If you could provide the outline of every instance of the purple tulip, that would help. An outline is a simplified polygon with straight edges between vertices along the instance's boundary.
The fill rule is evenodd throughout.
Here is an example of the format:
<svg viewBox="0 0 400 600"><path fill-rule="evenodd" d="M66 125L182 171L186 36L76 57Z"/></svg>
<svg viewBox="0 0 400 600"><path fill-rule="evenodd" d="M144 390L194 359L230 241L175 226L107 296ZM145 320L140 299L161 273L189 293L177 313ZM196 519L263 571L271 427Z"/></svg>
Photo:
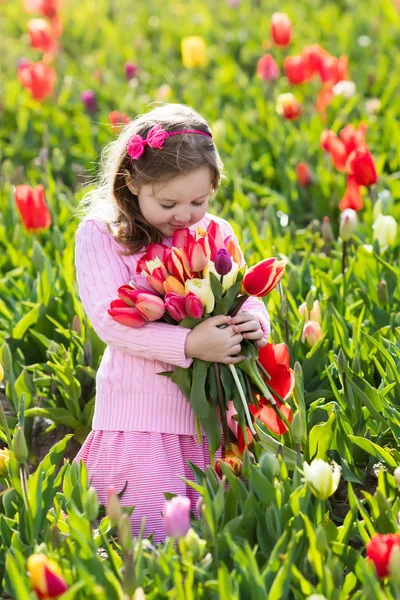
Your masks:
<svg viewBox="0 0 400 600"><path fill-rule="evenodd" d="M89 112L95 112L97 109L97 101L96 96L94 91L90 90L86 90L81 93L81 99L83 103L88 111Z"/></svg>
<svg viewBox="0 0 400 600"><path fill-rule="evenodd" d="M180 538L186 535L190 527L190 499L183 496L177 496L165 502L164 515L164 523L166 535L172 538Z"/></svg>
<svg viewBox="0 0 400 600"><path fill-rule="evenodd" d="M231 257L226 249L222 248L217 251L214 263L216 272L220 275L224 276L228 274L231 270L232 266L232 261Z"/></svg>
<svg viewBox="0 0 400 600"><path fill-rule="evenodd" d="M137 72L137 68L135 64L131 62L126 62L125 65L125 74L128 80L130 80L134 78L136 76Z"/></svg>

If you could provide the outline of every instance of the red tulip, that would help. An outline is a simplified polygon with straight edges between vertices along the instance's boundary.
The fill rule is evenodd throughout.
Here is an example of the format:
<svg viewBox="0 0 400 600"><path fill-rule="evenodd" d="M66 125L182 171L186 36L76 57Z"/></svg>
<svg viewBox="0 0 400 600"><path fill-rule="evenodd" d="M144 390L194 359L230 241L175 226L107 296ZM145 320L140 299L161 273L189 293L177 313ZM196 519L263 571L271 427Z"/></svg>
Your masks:
<svg viewBox="0 0 400 600"><path fill-rule="evenodd" d="M168 275L164 267L158 267L153 269L152 273L147 276L147 280L149 284L153 287L156 292L164 296L165 291L164 287L164 283Z"/></svg>
<svg viewBox="0 0 400 600"><path fill-rule="evenodd" d="M15 189L15 201L24 226L29 231L36 231L42 229L48 229L51 224L51 215L44 198L45 191L43 185L38 185L33 189L28 185L18 185Z"/></svg>
<svg viewBox="0 0 400 600"><path fill-rule="evenodd" d="M185 310L188 317L197 319L202 317L204 313L204 308L203 304L198 296L192 292L188 292L185 297Z"/></svg>
<svg viewBox="0 0 400 600"><path fill-rule="evenodd" d="M279 95L276 102L276 110L279 115L289 120L295 120L300 116L302 109L301 105L292 93L285 93Z"/></svg>
<svg viewBox="0 0 400 600"><path fill-rule="evenodd" d="M242 471L242 462L235 454L232 450L228 451L223 458L219 459L215 462L214 469L218 476L222 478L223 474L220 465L222 462L228 465L236 476L240 476Z"/></svg>
<svg viewBox="0 0 400 600"><path fill-rule="evenodd" d="M189 228L185 228L175 231L172 240L172 247L183 248L189 245L189 243L194 241L193 236Z"/></svg>
<svg viewBox="0 0 400 600"><path fill-rule="evenodd" d="M349 124L343 128L340 132L340 138L343 142L346 148L347 156L357 148L361 146L365 146L365 137L367 126L361 122L357 130L352 124Z"/></svg>
<svg viewBox="0 0 400 600"><path fill-rule="evenodd" d="M286 76L291 84L301 84L309 79L309 73L303 60L302 56L294 56L292 57L286 57L284 60L284 69Z"/></svg>
<svg viewBox="0 0 400 600"><path fill-rule="evenodd" d="M54 69L50 68L41 61L37 62L38 63L28 62L22 63L18 68L18 78L22 85L29 90L34 99L40 101L53 93L56 76Z"/></svg>
<svg viewBox="0 0 400 600"><path fill-rule="evenodd" d="M111 111L109 114L109 120L111 124L114 133L118 133L122 130L124 125L126 125L130 123L130 121L129 117L125 114L118 111Z"/></svg>
<svg viewBox="0 0 400 600"><path fill-rule="evenodd" d="M280 73L279 67L274 59L271 54L267 54L260 58L257 64L257 77L264 81L271 81L275 80L279 77Z"/></svg>
<svg viewBox="0 0 400 600"><path fill-rule="evenodd" d="M31 45L32 47L45 53L50 53L57 49L58 44L55 39L50 22L42 18L37 19L33 19L28 22L28 31L30 38Z"/></svg>
<svg viewBox="0 0 400 600"><path fill-rule="evenodd" d="M140 312L135 307L131 307L121 300L117 299L112 301L108 310L108 314L117 322L128 327L135 328L139 328L143 327L146 322L146 320Z"/></svg>
<svg viewBox="0 0 400 600"><path fill-rule="evenodd" d="M244 453L245 449L249 447L252 442L253 438L253 435L250 429L246 426L246 430L249 443L247 444L245 443L243 431L241 426L239 425L238 424L237 430L238 448L239 452L241 455Z"/></svg>
<svg viewBox="0 0 400 600"><path fill-rule="evenodd" d="M309 186L312 182L312 175L310 169L306 163L298 163L296 166L296 171L297 181L300 186L305 187Z"/></svg>
<svg viewBox="0 0 400 600"><path fill-rule="evenodd" d="M168 292L165 296L164 300L166 309L172 318L178 322L182 321L187 315L185 308L185 298L177 294Z"/></svg>
<svg viewBox="0 0 400 600"><path fill-rule="evenodd" d="M352 174L359 185L368 186L375 184L378 178L373 158L366 146L356 148L349 157L348 162L348 169L351 176Z"/></svg>
<svg viewBox="0 0 400 600"><path fill-rule="evenodd" d="M56 562L48 558L46 555L38 553L30 555L27 562L27 568L30 575L32 587L36 593L39 599L47 600L57 598L63 594L68 590L68 586L62 575L62 573Z"/></svg>
<svg viewBox="0 0 400 600"><path fill-rule="evenodd" d="M342 211L349 208L358 211L363 208L363 200L362 200L360 187L355 178L355 177L351 175L347 177L347 184L346 191L344 196L339 204L339 209Z"/></svg>
<svg viewBox="0 0 400 600"><path fill-rule="evenodd" d="M207 234L208 238L213 238L211 239L215 241L216 250L217 252L220 248L224 248L224 243L222 235L219 226L216 222L212 220L209 224L207 228ZM213 256L210 260L214 260Z"/></svg>
<svg viewBox="0 0 400 600"><path fill-rule="evenodd" d="M242 283L244 291L249 295L253 296L262 297L270 293L281 279L285 271L286 261L282 260L280 261L275 258L270 258L264 260L247 270Z"/></svg>
<svg viewBox="0 0 400 600"><path fill-rule="evenodd" d="M290 20L286 13L274 13L271 18L271 37L275 45L280 47L284 47L290 44L292 34L292 25Z"/></svg>
<svg viewBox="0 0 400 600"><path fill-rule="evenodd" d="M322 67L322 63L325 57L330 54L320 46L316 44L313 45L305 46L302 51L303 64L304 64L307 71L310 75L310 77L317 74L319 75Z"/></svg>
<svg viewBox="0 0 400 600"><path fill-rule="evenodd" d="M282 419L280 419L276 412L265 398L261 397L259 399L259 406L258 410L254 405L250 405L250 409L255 419L259 419L267 426L269 430L278 435L282 435L288 431L288 428ZM293 417L292 414L292 409L279 401L276 401L276 406L289 422L291 422Z"/></svg>
<svg viewBox="0 0 400 600"><path fill-rule="evenodd" d="M58 9L59 11L60 0L25 0L24 5L24 10L29 13L34 12L39 12L44 16L50 19L54 19L57 15Z"/></svg>
<svg viewBox="0 0 400 600"><path fill-rule="evenodd" d="M342 140L333 132L329 130L324 130L321 135L320 142L323 149L331 153L332 158L335 168L340 171L344 171L345 169L348 155L346 149L346 147Z"/></svg>
<svg viewBox="0 0 400 600"><path fill-rule="evenodd" d="M388 534L377 534L369 540L366 547L368 559L374 563L377 576L380 578L386 577L389 573L389 565L390 555L394 546L400 546L400 534L398 533L394 534L390 533Z"/></svg>

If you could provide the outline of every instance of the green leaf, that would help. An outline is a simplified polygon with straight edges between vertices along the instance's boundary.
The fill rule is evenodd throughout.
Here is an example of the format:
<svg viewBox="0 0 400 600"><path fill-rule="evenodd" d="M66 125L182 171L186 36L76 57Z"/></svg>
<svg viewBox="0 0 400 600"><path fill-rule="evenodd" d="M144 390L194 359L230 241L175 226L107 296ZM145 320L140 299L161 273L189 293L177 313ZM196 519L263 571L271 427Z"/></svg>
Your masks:
<svg viewBox="0 0 400 600"><path fill-rule="evenodd" d="M11 336L15 339L22 339L25 335L28 329L39 320L42 304L35 304L37 305L21 318L14 328Z"/></svg>
<svg viewBox="0 0 400 600"><path fill-rule="evenodd" d="M395 468L398 466L396 461L387 450L385 450L375 443L365 438L352 435L348 435L349 439L358 446L364 450L364 451L378 459L380 461L384 461L390 466Z"/></svg>
<svg viewBox="0 0 400 600"><path fill-rule="evenodd" d="M209 363L206 362L199 359L194 359L192 366L192 382L190 392L190 403L197 419L206 419L210 418L210 406L207 400L206 391L206 380Z"/></svg>

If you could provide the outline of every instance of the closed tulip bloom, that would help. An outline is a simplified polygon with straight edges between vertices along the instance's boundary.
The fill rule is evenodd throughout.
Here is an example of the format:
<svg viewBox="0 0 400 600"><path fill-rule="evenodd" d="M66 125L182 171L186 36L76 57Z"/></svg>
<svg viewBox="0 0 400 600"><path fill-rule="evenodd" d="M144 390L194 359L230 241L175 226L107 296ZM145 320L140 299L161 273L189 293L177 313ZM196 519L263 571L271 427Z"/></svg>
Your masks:
<svg viewBox="0 0 400 600"><path fill-rule="evenodd" d="M189 228L182 228L184 229L179 229L175 231L172 239L172 246L179 248L184 248L188 246L191 242L195 241L193 236Z"/></svg>
<svg viewBox="0 0 400 600"><path fill-rule="evenodd" d="M285 74L291 84L301 84L309 79L309 73L307 69L306 65L303 60L302 56L293 56L291 57L286 57L283 64L284 68Z"/></svg>
<svg viewBox="0 0 400 600"><path fill-rule="evenodd" d="M392 551L395 546L400 547L400 534L398 533L394 534L390 533L388 534L377 534L371 538L366 547L368 560L374 564L376 573L379 578L383 578L389 575L389 564Z"/></svg>
<svg viewBox="0 0 400 600"><path fill-rule="evenodd" d="M282 47L286 47L290 43L292 35L292 25L290 20L286 13L274 13L271 18L271 36L273 43L277 46Z"/></svg>
<svg viewBox="0 0 400 600"><path fill-rule="evenodd" d="M229 254L234 261L240 266L241 266L242 262L243 262L241 252L234 238L235 237L231 235L224 239L224 245Z"/></svg>
<svg viewBox="0 0 400 600"><path fill-rule="evenodd" d="M224 276L228 274L231 270L232 266L232 260L228 252L225 248L221 248L217 252L214 263L216 272L220 275Z"/></svg>
<svg viewBox="0 0 400 600"><path fill-rule="evenodd" d="M150 293L145 292L137 291L135 306L142 316L148 321L156 321L160 319L164 315L165 309L164 301L160 297Z"/></svg>
<svg viewBox="0 0 400 600"><path fill-rule="evenodd" d="M368 186L375 184L378 178L372 155L365 146L357 148L349 157L348 164L349 173L354 176L355 180L359 185Z"/></svg>
<svg viewBox="0 0 400 600"><path fill-rule="evenodd" d="M147 280L151 287L159 294L164 295L165 291L164 287L164 283L167 277L164 267L158 267L153 270L151 274L147 276Z"/></svg>
<svg viewBox="0 0 400 600"><path fill-rule="evenodd" d="M300 315L305 318L306 321L312 320L320 323L322 319L320 304L318 300L314 300L313 307L310 312L307 310L307 306L306 302L301 304L298 309Z"/></svg>
<svg viewBox="0 0 400 600"><path fill-rule="evenodd" d="M189 268L192 271L197 273L201 271L205 268L208 263L208 259L206 255L202 244L198 241L194 241L190 243L186 250L186 254Z"/></svg>
<svg viewBox="0 0 400 600"><path fill-rule="evenodd" d="M312 182L312 176L311 171L307 164L305 163L298 163L296 166L296 175L298 184L303 187L308 187Z"/></svg>
<svg viewBox="0 0 400 600"><path fill-rule="evenodd" d="M55 70L40 61L36 63L26 61L18 67L18 78L24 88L28 89L33 99L40 101L44 100L48 96L52 95L56 78L56 74Z"/></svg>
<svg viewBox="0 0 400 600"><path fill-rule="evenodd" d="M197 319L202 317L204 313L204 307L199 297L190 291L185 297L185 310L188 317Z"/></svg>
<svg viewBox="0 0 400 600"><path fill-rule="evenodd" d="M108 314L117 322L125 326L133 328L139 328L143 327L146 322L146 320L136 307L127 306L126 303L121 300L112 301L108 310Z"/></svg>
<svg viewBox="0 0 400 600"><path fill-rule="evenodd" d="M307 321L304 326L302 334L302 341L307 343L309 347L313 346L321 339L322 335L322 331L320 323L313 321Z"/></svg>
<svg viewBox="0 0 400 600"><path fill-rule="evenodd" d="M301 105L292 93L285 93L279 95L276 102L276 110L279 115L289 120L295 120L300 116L302 109Z"/></svg>
<svg viewBox="0 0 400 600"><path fill-rule="evenodd" d="M202 303L205 308L206 313L211 313L214 308L215 303L215 299L211 287L210 282L208 278L204 279L194 278L186 281L185 285L185 289L186 293L192 292L194 294L200 299Z"/></svg>
<svg viewBox="0 0 400 600"><path fill-rule="evenodd" d="M185 307L185 298L177 294L171 293L166 293L164 300L165 304L165 308L172 318L178 322L182 321L187 315Z"/></svg>
<svg viewBox="0 0 400 600"><path fill-rule="evenodd" d="M271 292L283 276L286 265L286 260L278 260L275 258L270 258L264 260L247 270L244 276L242 285L245 293L252 296L263 297Z"/></svg>
<svg viewBox="0 0 400 600"><path fill-rule="evenodd" d="M44 19L41 18L37 19L31 19L28 23L28 31L32 48L39 50L45 53L50 53L56 50L58 44L54 37L51 26L51 23Z"/></svg>
<svg viewBox="0 0 400 600"><path fill-rule="evenodd" d="M335 240L332 228L330 222L329 217L325 216L322 223L321 228L321 234L323 239L325 243L330 244Z"/></svg>
<svg viewBox="0 0 400 600"><path fill-rule="evenodd" d="M344 210L341 214L340 221L340 227L339 232L341 237L343 241L348 241L351 237L354 232L357 228L358 224L358 219L356 211L349 208Z"/></svg>
<svg viewBox="0 0 400 600"><path fill-rule="evenodd" d="M342 211L349 210L358 211L363 208L363 201L361 195L361 189L354 176L350 175L347 178L347 185L345 193L342 199L339 204L339 209Z"/></svg>
<svg viewBox="0 0 400 600"><path fill-rule="evenodd" d="M280 73L279 67L274 59L271 54L267 54L260 58L257 64L257 77L264 81L274 81L279 77Z"/></svg>
<svg viewBox="0 0 400 600"><path fill-rule="evenodd" d="M24 226L29 231L37 231L41 229L48 229L51 224L51 215L45 200L45 190L43 185L38 185L33 189L28 185L25 184L16 186L14 195L16 204Z"/></svg>
<svg viewBox="0 0 400 600"><path fill-rule="evenodd" d="M164 511L164 520L165 532L168 537L177 539L186 535L190 527L190 499L182 496L176 496L170 500L166 501Z"/></svg>
<svg viewBox="0 0 400 600"><path fill-rule="evenodd" d="M48 599L57 598L68 590L68 586L57 563L46 556L46 555L38 553L40 554L32 554L27 561L27 568L31 578L31 583L34 590L39 598L44 600Z"/></svg>
<svg viewBox="0 0 400 600"><path fill-rule="evenodd" d="M181 44L182 61L185 67L189 69L199 67L205 67L208 62L206 45L204 39L199 36L190 36L182 39Z"/></svg>
<svg viewBox="0 0 400 600"><path fill-rule="evenodd" d="M239 265L235 262L232 262L232 266L230 271L223 278L222 283L223 291L226 292L236 281L239 269ZM216 270L215 265L211 260L203 272L203 277L209 280L211 271L218 278L219 275Z"/></svg>
<svg viewBox="0 0 400 600"><path fill-rule="evenodd" d="M129 80L133 79L136 75L137 73L137 69L136 65L132 62L129 61L125 63L124 69L126 78Z"/></svg>
<svg viewBox="0 0 400 600"><path fill-rule="evenodd" d="M378 241L381 248L384 249L393 244L395 241L397 233L397 222L393 217L389 215L387 216L380 214L377 218L373 224L373 239Z"/></svg>
<svg viewBox="0 0 400 600"><path fill-rule="evenodd" d="M95 92L92 90L86 90L81 93L81 100L84 105L89 113L94 113L97 109L97 100Z"/></svg>
<svg viewBox="0 0 400 600"><path fill-rule="evenodd" d="M321 459L316 459L311 462L310 466L307 462L303 462L304 479L307 484L309 484L314 495L321 500L325 500L334 494L338 487L341 476L341 467L333 461L333 470L332 466Z"/></svg>

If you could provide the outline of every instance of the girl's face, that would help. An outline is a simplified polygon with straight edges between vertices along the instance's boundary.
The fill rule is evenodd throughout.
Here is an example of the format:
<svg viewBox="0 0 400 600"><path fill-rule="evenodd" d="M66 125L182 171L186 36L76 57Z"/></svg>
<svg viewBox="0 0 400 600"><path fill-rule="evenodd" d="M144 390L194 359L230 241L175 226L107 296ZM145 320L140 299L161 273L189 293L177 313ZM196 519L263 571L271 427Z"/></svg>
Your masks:
<svg viewBox="0 0 400 600"><path fill-rule="evenodd" d="M204 166L191 173L168 180L144 185L138 190L125 176L126 183L131 191L138 196L139 207L145 220L167 237L172 237L175 231L195 224L201 220L206 213L211 192L212 172L208 166Z"/></svg>

